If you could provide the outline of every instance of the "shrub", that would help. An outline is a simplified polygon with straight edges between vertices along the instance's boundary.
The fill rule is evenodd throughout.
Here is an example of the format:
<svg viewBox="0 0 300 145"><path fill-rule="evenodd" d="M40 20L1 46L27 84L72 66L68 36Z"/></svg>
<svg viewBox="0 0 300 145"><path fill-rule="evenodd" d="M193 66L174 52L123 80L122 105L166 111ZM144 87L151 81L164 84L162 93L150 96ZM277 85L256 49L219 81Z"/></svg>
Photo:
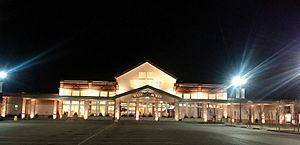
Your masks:
<svg viewBox="0 0 300 145"><path fill-rule="evenodd" d="M151 114L147 115L150 117L153 117L153 115Z"/></svg>
<svg viewBox="0 0 300 145"><path fill-rule="evenodd" d="M35 118L38 118L40 116L37 114L35 114Z"/></svg>
<svg viewBox="0 0 300 145"><path fill-rule="evenodd" d="M104 115L107 117L109 117L109 114Z"/></svg>
<svg viewBox="0 0 300 145"><path fill-rule="evenodd" d="M184 118L188 118L189 117L185 115Z"/></svg>
<svg viewBox="0 0 300 145"><path fill-rule="evenodd" d="M146 115L144 114L142 114L142 117L146 117Z"/></svg>
<svg viewBox="0 0 300 145"><path fill-rule="evenodd" d="M190 118L194 118L192 115Z"/></svg>
<svg viewBox="0 0 300 145"><path fill-rule="evenodd" d="M99 115L99 116L103 116L101 112Z"/></svg>
<svg viewBox="0 0 300 145"><path fill-rule="evenodd" d="M130 117L134 117L134 114L130 113L129 116Z"/></svg>

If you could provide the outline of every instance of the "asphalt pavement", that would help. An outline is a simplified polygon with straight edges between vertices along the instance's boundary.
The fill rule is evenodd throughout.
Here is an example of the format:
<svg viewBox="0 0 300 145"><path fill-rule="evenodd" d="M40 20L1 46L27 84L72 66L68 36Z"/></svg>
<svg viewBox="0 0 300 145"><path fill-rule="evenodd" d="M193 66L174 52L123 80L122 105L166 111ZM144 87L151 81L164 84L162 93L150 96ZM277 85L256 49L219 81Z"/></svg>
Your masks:
<svg viewBox="0 0 300 145"><path fill-rule="evenodd" d="M300 144L300 136L297 134L290 134L273 132L262 130L257 130L244 128L230 127L224 125L204 124L177 122L166 122L144 121L122 121L118 123L114 123L111 121L99 121L77 120L22 120L17 122L9 121L0 121L0 144L18 144L22 145L43 144L53 145L64 144L94 144L117 145L123 145L142 144L140 145L155 144L163 145L170 144L174 145L179 144L189 144L193 145L197 144L210 145L208 144L225 145L229 145L233 144L238 145L296 145Z"/></svg>

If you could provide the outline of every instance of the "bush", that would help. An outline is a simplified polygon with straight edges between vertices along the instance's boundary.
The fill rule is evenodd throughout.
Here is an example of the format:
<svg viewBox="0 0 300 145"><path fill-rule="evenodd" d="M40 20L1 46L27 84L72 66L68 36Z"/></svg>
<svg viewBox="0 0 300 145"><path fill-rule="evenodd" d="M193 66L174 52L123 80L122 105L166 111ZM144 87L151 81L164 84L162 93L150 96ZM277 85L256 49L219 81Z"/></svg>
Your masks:
<svg viewBox="0 0 300 145"><path fill-rule="evenodd" d="M93 114L89 115L92 116L96 116Z"/></svg>
<svg viewBox="0 0 300 145"><path fill-rule="evenodd" d="M153 117L153 115L151 114L147 115L150 117Z"/></svg>
<svg viewBox="0 0 300 145"><path fill-rule="evenodd" d="M134 114L130 113L129 116L130 117L134 117Z"/></svg>
<svg viewBox="0 0 300 145"><path fill-rule="evenodd" d="M142 114L142 117L146 117L146 115L144 114Z"/></svg>
<svg viewBox="0 0 300 145"><path fill-rule="evenodd" d="M104 115L107 117L109 117L109 114Z"/></svg>
<svg viewBox="0 0 300 145"><path fill-rule="evenodd" d="M188 118L188 116L184 116L184 118Z"/></svg>
<svg viewBox="0 0 300 145"><path fill-rule="evenodd" d="M103 116L101 112L99 115L99 116Z"/></svg>
<svg viewBox="0 0 300 145"><path fill-rule="evenodd" d="M194 118L192 115L190 118Z"/></svg>
<svg viewBox="0 0 300 145"><path fill-rule="evenodd" d="M35 114L35 118L38 118L40 116L37 114Z"/></svg>

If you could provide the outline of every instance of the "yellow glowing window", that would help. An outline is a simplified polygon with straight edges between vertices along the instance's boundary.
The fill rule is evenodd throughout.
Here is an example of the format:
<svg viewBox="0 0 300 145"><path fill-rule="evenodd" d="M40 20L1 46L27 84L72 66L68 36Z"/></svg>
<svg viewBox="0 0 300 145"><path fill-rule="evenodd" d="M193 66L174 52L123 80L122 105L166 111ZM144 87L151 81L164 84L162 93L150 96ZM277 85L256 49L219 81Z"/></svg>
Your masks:
<svg viewBox="0 0 300 145"><path fill-rule="evenodd" d="M153 72L147 72L147 77L148 79L152 79L153 77Z"/></svg>
<svg viewBox="0 0 300 145"><path fill-rule="evenodd" d="M88 92L88 96L99 96L99 91L97 90L93 90L89 89Z"/></svg>
<svg viewBox="0 0 300 145"><path fill-rule="evenodd" d="M109 93L109 97L111 97L115 96L115 92L110 91Z"/></svg>
<svg viewBox="0 0 300 145"><path fill-rule="evenodd" d="M106 104L106 101L100 101L100 104Z"/></svg>
<svg viewBox="0 0 300 145"><path fill-rule="evenodd" d="M107 97L108 93L107 95L107 91L101 91L100 96L105 97Z"/></svg>
<svg viewBox="0 0 300 145"><path fill-rule="evenodd" d="M84 96L88 96L88 90L81 90L81 94L79 95Z"/></svg>
<svg viewBox="0 0 300 145"><path fill-rule="evenodd" d="M196 93L191 93L191 99L198 99L198 94Z"/></svg>
<svg viewBox="0 0 300 145"><path fill-rule="evenodd" d="M72 94L72 96L79 96L80 92L81 91L74 91L73 89Z"/></svg>
<svg viewBox="0 0 300 145"><path fill-rule="evenodd" d="M70 89L66 89L60 88L59 95L64 96L71 96L71 90Z"/></svg>
<svg viewBox="0 0 300 145"><path fill-rule="evenodd" d="M190 94L186 93L184 93L184 99L190 99Z"/></svg>
<svg viewBox="0 0 300 145"><path fill-rule="evenodd" d="M70 101L63 101L63 104L70 104Z"/></svg>
<svg viewBox="0 0 300 145"><path fill-rule="evenodd" d="M146 72L139 72L139 78L142 79L146 78Z"/></svg>

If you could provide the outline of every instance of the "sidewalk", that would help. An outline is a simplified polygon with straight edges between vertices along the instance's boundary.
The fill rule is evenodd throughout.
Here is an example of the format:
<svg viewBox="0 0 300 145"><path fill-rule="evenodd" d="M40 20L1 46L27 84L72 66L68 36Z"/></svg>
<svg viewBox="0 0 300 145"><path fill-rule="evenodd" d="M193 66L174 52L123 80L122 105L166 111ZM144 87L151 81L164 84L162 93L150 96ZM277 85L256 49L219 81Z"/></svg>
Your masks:
<svg viewBox="0 0 300 145"><path fill-rule="evenodd" d="M292 127L281 127L280 130L274 126L275 127L271 127L266 125L265 126L264 124L263 129L261 125L251 125L251 126L243 124L237 124L225 123L225 126L237 127L242 128L254 129L261 130L270 131L284 133L299 134L300 136L300 131L299 133L296 127L294 132L294 128Z"/></svg>

